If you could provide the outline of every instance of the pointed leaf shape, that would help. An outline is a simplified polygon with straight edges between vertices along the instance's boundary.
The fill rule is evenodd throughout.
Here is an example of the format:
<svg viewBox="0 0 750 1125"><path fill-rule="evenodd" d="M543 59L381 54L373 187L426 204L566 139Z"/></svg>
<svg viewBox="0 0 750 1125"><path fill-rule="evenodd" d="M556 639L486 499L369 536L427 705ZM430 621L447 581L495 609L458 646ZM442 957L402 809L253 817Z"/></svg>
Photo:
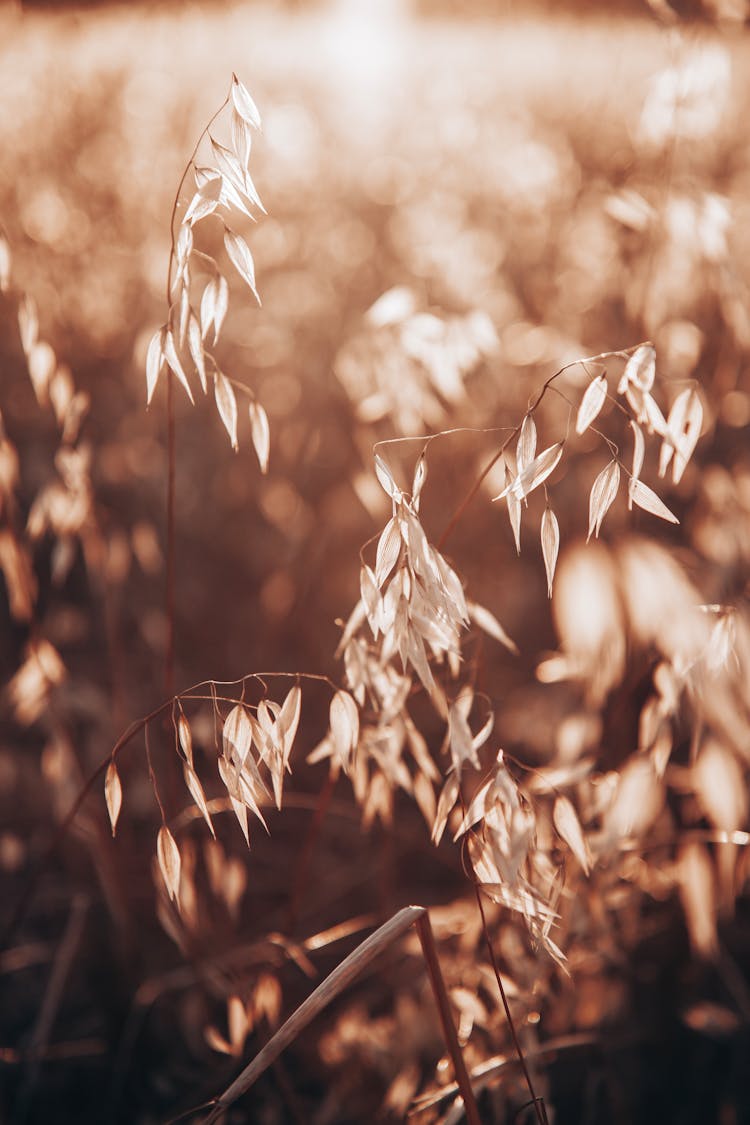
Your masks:
<svg viewBox="0 0 750 1125"><path fill-rule="evenodd" d="M244 189L244 194L263 214L267 214L266 210L263 204L250 174L246 169L243 176ZM255 221L254 217L251 213L250 217Z"/></svg>
<svg viewBox="0 0 750 1125"><path fill-rule="evenodd" d="M402 540L399 520L393 516L388 522L380 536L377 548L375 572L377 584L380 588L397 563L401 550Z"/></svg>
<svg viewBox="0 0 750 1125"><path fill-rule="evenodd" d="M207 394L207 381L204 350L203 345L201 327L191 308L189 313L187 337L190 354L197 371L203 392Z"/></svg>
<svg viewBox="0 0 750 1125"><path fill-rule="evenodd" d="M427 657L425 645L422 636L410 630L408 634L408 660L412 665L425 689L436 703L434 694L436 687Z"/></svg>
<svg viewBox="0 0 750 1125"><path fill-rule="evenodd" d="M216 838L215 832L210 815L202 786L197 775L191 767L184 764L183 771L186 785L192 797L204 818L208 826L212 836Z"/></svg>
<svg viewBox="0 0 750 1125"><path fill-rule="evenodd" d="M233 151L239 160L243 169L247 167L252 147L252 130L233 107L231 117L231 135Z"/></svg>
<svg viewBox="0 0 750 1125"><path fill-rule="evenodd" d="M270 700L262 699L258 705L257 710L257 722L261 730L268 740L271 746L275 743L276 737L276 718L280 709L277 704Z"/></svg>
<svg viewBox="0 0 750 1125"><path fill-rule="evenodd" d="M259 800L271 798L269 792L251 755L247 756L238 776L238 783L241 800L253 813L260 821L267 833L268 828L259 806Z"/></svg>
<svg viewBox="0 0 750 1125"><path fill-rule="evenodd" d="M671 523L679 524L679 520L663 502L654 491L639 480L631 480L629 486L629 496L632 502L644 510Z"/></svg>
<svg viewBox="0 0 750 1125"><path fill-rule="evenodd" d="M283 764L287 769L289 758L300 719L302 695L300 687L296 685L291 688L286 698L279 714L277 722L281 739L283 743Z"/></svg>
<svg viewBox="0 0 750 1125"><path fill-rule="evenodd" d="M150 405L160 375L164 367L165 362L164 351L164 345L167 328L163 326L154 333L149 344L146 361L147 401L147 406Z"/></svg>
<svg viewBox="0 0 750 1125"><path fill-rule="evenodd" d="M249 404L249 413L251 425L251 432L252 440L261 471L264 475L268 470L270 450L270 430L268 418L265 410L261 404L254 400Z"/></svg>
<svg viewBox="0 0 750 1125"><path fill-rule="evenodd" d="M180 304L178 334L178 341L181 348L184 347L186 339L189 320L192 310L190 304L187 282L180 290Z"/></svg>
<svg viewBox="0 0 750 1125"><path fill-rule="evenodd" d="M476 792L459 826L453 836L454 842L464 835L476 824L485 817L489 805L493 804L494 796L493 790L494 778L490 778Z"/></svg>
<svg viewBox="0 0 750 1125"><path fill-rule="evenodd" d="M548 590L548 597L551 598L553 581L559 549L560 538L558 521L553 511L548 506L542 516L541 527L541 543L547 578Z"/></svg>
<svg viewBox="0 0 750 1125"><path fill-rule="evenodd" d="M229 292L228 284L223 274L219 274L216 278L216 297L213 317L214 331L214 345L218 339L228 310Z"/></svg>
<svg viewBox="0 0 750 1125"><path fill-rule="evenodd" d="M631 420L630 425L633 431L634 439L633 461L632 468L631 479L639 480L642 469L645 453L645 439L641 428L635 421Z"/></svg>
<svg viewBox="0 0 750 1125"><path fill-rule="evenodd" d="M465 762L469 761L475 769L479 769L479 761L473 743L473 737L467 716L472 702L473 694L470 688L465 686L460 691L456 699L451 703L449 711L449 744L453 768L459 776Z"/></svg>
<svg viewBox="0 0 750 1125"><path fill-rule="evenodd" d="M204 290L201 298L200 309L200 323L202 339L206 339L210 330L213 326L218 292L218 282L217 278L211 278Z"/></svg>
<svg viewBox="0 0 750 1125"><path fill-rule="evenodd" d="M244 239L226 226L224 236L224 243L228 256L240 275L250 288L259 304L261 303L255 284L255 275L254 264L251 252Z"/></svg>
<svg viewBox="0 0 750 1125"><path fill-rule="evenodd" d="M381 456L377 453L374 458L375 472L378 480L382 487L389 497L393 498L400 494L390 470Z"/></svg>
<svg viewBox="0 0 750 1125"><path fill-rule="evenodd" d="M247 123L257 130L261 130L261 119L258 109L246 88L234 72L232 76L231 95L232 103L239 116Z"/></svg>
<svg viewBox="0 0 750 1125"><path fill-rule="evenodd" d="M224 755L218 757L218 767L220 775L229 795L231 804L248 846L250 846L248 823L247 808L242 798L239 781L239 773L230 763Z"/></svg>
<svg viewBox="0 0 750 1125"><path fill-rule="evenodd" d="M329 710L330 727L337 758L347 773L351 761L351 757L357 746L359 738L359 711L352 695L340 688L332 698Z"/></svg>
<svg viewBox="0 0 750 1125"><path fill-rule="evenodd" d="M194 400L187 377L182 366L176 350L173 334L171 328L168 328L165 334L163 346L163 353L168 365L183 386L190 400L191 404L194 404Z"/></svg>
<svg viewBox="0 0 750 1125"><path fill-rule="evenodd" d="M671 407L667 421L667 430L660 453L659 475L664 476L683 435L688 411L688 405L693 392L693 388L685 388L675 399Z"/></svg>
<svg viewBox="0 0 750 1125"><path fill-rule="evenodd" d="M237 190L244 191L244 171L238 158L228 149L218 141L209 133L209 139L217 165L225 176Z"/></svg>
<svg viewBox="0 0 750 1125"><path fill-rule="evenodd" d="M521 549L521 518L522 514L520 501L510 489L513 479L506 462L505 466L506 502L509 520L513 533L517 553L520 557Z"/></svg>
<svg viewBox="0 0 750 1125"><path fill-rule="evenodd" d="M599 414L606 400L608 387L606 374L603 372L591 381L581 401L577 415L576 431L580 436L592 424Z"/></svg>
<svg viewBox="0 0 750 1125"><path fill-rule="evenodd" d="M642 411L643 417L638 420L646 422L649 433L656 433L664 437L667 430L667 423L658 405L650 393L645 393L643 396Z"/></svg>
<svg viewBox="0 0 750 1125"><path fill-rule="evenodd" d="M590 872L592 863L590 852L575 809L571 801L566 796L562 795L556 799L553 811L553 820L555 828L560 836L570 848L587 876Z"/></svg>
<svg viewBox="0 0 750 1125"><path fill-rule="evenodd" d="M508 494L512 494L519 500L526 498L533 490L544 482L552 473L561 459L564 447L564 442L559 442L544 450L541 454L532 461L530 465L517 475L510 485L495 499L499 499Z"/></svg>
<svg viewBox="0 0 750 1125"><path fill-rule="evenodd" d="M524 417L516 449L516 461L519 474L531 464L535 456L537 443L537 431L535 422L532 414L528 413Z"/></svg>
<svg viewBox="0 0 750 1125"><path fill-rule="evenodd" d="M427 460L423 452L418 459L415 469L412 485L412 498L417 509L419 500L427 475Z"/></svg>
<svg viewBox="0 0 750 1125"><path fill-rule="evenodd" d="M214 377L214 388L216 405L220 416L229 436L232 448L235 452L238 448L237 426L238 422L238 410L235 392L227 377L221 372L217 371Z"/></svg>
<svg viewBox="0 0 750 1125"><path fill-rule="evenodd" d="M207 175L196 169L196 179L202 180L201 185L194 194L182 219L182 223L194 225L217 210L222 190L222 177L213 171Z"/></svg>
<svg viewBox="0 0 750 1125"><path fill-rule="evenodd" d="M432 843L438 845L443 835L448 818L458 799L460 787L458 779L455 773L451 771L448 775L440 794L435 820L432 830Z"/></svg>
<svg viewBox="0 0 750 1125"><path fill-rule="evenodd" d="M627 362L618 387L618 393L623 394L628 383L635 384L641 391L649 392L654 383L656 354L655 350L651 344L644 344L639 346Z"/></svg>
<svg viewBox="0 0 750 1125"><path fill-rule="evenodd" d="M198 314L202 340L206 339L210 330L213 326L213 319L216 295L216 289L215 278L211 278L204 287L200 302Z"/></svg>
<svg viewBox="0 0 750 1125"><path fill-rule="evenodd" d="M192 228L184 219L179 230L175 250L175 256L177 268L179 272L183 271L190 255L193 249L194 238Z"/></svg>
<svg viewBox="0 0 750 1125"><path fill-rule="evenodd" d="M117 769L114 760L110 762L106 772L105 783L105 797L113 838L115 835L116 827L122 804L122 788Z"/></svg>
<svg viewBox="0 0 750 1125"><path fill-rule="evenodd" d="M360 570L360 587L361 597L373 635L377 638L379 630L379 617L381 602L379 590L374 573L369 566L365 565Z"/></svg>
<svg viewBox="0 0 750 1125"><path fill-rule="evenodd" d="M703 419L703 408L700 397L693 387L687 393L687 399L684 411L684 416L680 418L679 429L670 422L669 427L675 443L673 466L673 480L675 484L679 483L689 460L695 448L701 432Z"/></svg>
<svg viewBox="0 0 750 1125"><path fill-rule="evenodd" d="M517 655L519 651L517 646L493 614L486 608L476 603L467 602L467 608L470 619L480 628L512 652Z"/></svg>
<svg viewBox="0 0 750 1125"><path fill-rule="evenodd" d="M179 742L184 754L188 765L193 769L193 754L192 733L187 718L180 709L177 719L177 727Z"/></svg>
<svg viewBox="0 0 750 1125"><path fill-rule="evenodd" d="M246 191L240 192L229 177L225 175L222 178L222 187L219 202L230 210L233 208L253 221L256 221L244 198ZM249 175L245 173L245 180L251 183Z"/></svg>
<svg viewBox="0 0 750 1125"><path fill-rule="evenodd" d="M587 541L591 538L592 533L598 537L604 517L614 501L618 492L620 480L620 468L618 462L613 459L597 476L592 486L589 501L589 523Z"/></svg>
<svg viewBox="0 0 750 1125"><path fill-rule="evenodd" d="M244 706L238 704L231 710L224 723L222 732L223 752L225 757L230 761L234 750L240 763L244 763L251 748L253 736L253 728L246 710Z"/></svg>
<svg viewBox="0 0 750 1125"><path fill-rule="evenodd" d="M175 840L167 826L163 824L159 830L157 841L157 857L162 876L170 899L178 901L180 881L181 861L180 853Z"/></svg>

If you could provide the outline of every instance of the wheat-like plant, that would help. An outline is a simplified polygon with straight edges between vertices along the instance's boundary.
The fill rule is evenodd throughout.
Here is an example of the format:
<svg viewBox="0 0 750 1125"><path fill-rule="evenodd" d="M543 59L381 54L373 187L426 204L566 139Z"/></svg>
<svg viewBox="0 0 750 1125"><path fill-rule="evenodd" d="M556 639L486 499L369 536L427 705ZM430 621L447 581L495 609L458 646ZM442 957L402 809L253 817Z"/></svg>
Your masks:
<svg viewBox="0 0 750 1125"><path fill-rule="evenodd" d="M399 799L416 802L432 846L456 845L476 906L476 922L445 929L439 956L424 907L401 910L360 945L280 1027L284 1004L280 968L288 960L312 977L311 953L337 937L316 935L298 943L275 932L251 946L253 969L239 985L230 972L211 981L226 1009L226 1030L217 1018L201 1029L211 1049L238 1061L258 1027L272 1032L268 1044L209 1108L214 1121L277 1059L282 1050L391 943L415 928L457 1081L416 1099L417 1078L404 1102L427 1112L459 1093L468 1119L478 1123L477 1088L509 1063L499 1050L511 1039L538 1122L547 1121L541 1082L530 1066L539 1009L590 948L608 965L621 956L611 922L628 892L680 897L694 951L717 962L721 947L718 917L731 910L745 875L738 849L746 848L750 627L740 606L707 600L680 561L663 546L637 535L608 536L615 507L677 526L697 444L712 424L710 396L694 376L665 379L658 349L648 341L560 363L503 431L449 427L475 372L499 353L496 329L479 309L453 315L425 309L407 287L386 290L364 315L361 328L340 348L334 369L369 438L389 424L397 436L374 441L369 483L388 514L359 553L359 597L339 636L340 682L317 671L254 671L229 682L211 679L174 691L174 384L191 400L210 391L233 450L240 444L242 398L259 469L270 470L269 420L253 389L225 371L221 345L234 271L260 305L252 248L238 228L265 212L248 167L261 116L245 85L233 74L228 96L201 135L178 186L172 213L165 322L152 336L146 356L146 403L153 406L164 382L169 423L168 615L171 633L164 700L125 731L61 818L62 832L74 819L91 784L102 778L111 832L116 834L129 800L121 763L131 748L141 744L158 814L153 863L161 924L189 958L212 945L211 916L216 910L235 928L253 872L218 839L217 816L232 813L249 848L254 820L268 832L269 808L289 805L288 783L307 721L311 694L327 715L325 731L305 760L329 768L300 867L303 876L332 791L342 775L350 782L365 830L397 828ZM0 293L16 303L19 339L38 408L51 411L55 432L54 470L21 516L18 453L0 423L0 561L12 618L30 631L23 658L7 689L15 720L21 727L44 721L60 743L67 729L55 695L68 676L63 658L45 634L34 550L42 540L51 544L51 578L64 584L80 549L92 575L106 553L94 503L89 450L81 435L89 401L42 335L33 297L14 290L10 243L0 230ZM477 600L464 574L460 531L476 498L475 518L489 524L504 505L518 556L533 525L559 645L536 662L537 681L567 686L566 707L544 761L520 761L502 734L500 690L479 671L480 634L515 657L519 651L490 595ZM462 432L493 442L482 468L464 481L462 497L436 530L425 516L438 450ZM700 259L716 267L718 302L738 341L743 334L720 200L706 196L692 206ZM690 84L676 72L652 89L641 126L658 154L684 129L705 127ZM669 229L670 197L652 202L617 192L606 201L611 219L639 237L649 233L658 214ZM572 542L566 488L595 446L604 459L579 495L587 543ZM620 694L634 704L635 728L613 740L610 702ZM662 263L654 252L643 289L652 294ZM702 539L708 554L714 545L712 509ZM185 784L179 796L168 779L175 764ZM716 58L708 87L722 79ZM637 699L632 687L632 664L639 668ZM194 822L205 824L204 840L195 839Z"/></svg>

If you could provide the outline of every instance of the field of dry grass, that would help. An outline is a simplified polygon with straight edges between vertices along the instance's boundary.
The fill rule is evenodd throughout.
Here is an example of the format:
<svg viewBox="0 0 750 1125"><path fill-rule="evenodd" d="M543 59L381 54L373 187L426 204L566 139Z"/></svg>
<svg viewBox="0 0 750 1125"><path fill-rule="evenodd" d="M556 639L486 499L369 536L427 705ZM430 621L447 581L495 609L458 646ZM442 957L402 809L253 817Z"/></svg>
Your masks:
<svg viewBox="0 0 750 1125"><path fill-rule="evenodd" d="M6 586L0 592L0 985L0 1116L11 1122L205 1120L209 1104L367 933L411 902L429 909L458 1041L443 1042L424 954L413 928L386 946L237 1102L227 1122L472 1121L453 1084L464 1060L482 1121L743 1122L750 1106L744 1063L750 1022L748 896L750 420L749 44L738 25L661 26L652 16L456 21L343 1L305 10L239 3L0 13L0 559ZM205 235L230 284L229 310L215 349L222 371L256 395L271 425L268 473L243 404L236 453L229 448L227 414L190 369L195 407L165 369L146 411L146 357L155 329L166 320L173 197L194 146L228 92L233 71L251 92L263 118L248 165L268 213L240 225L253 256L261 308ZM170 410L175 428L175 543L167 535ZM497 986L504 985L528 1077L545 1104L533 1106ZM605 470L623 480L613 506L590 491ZM118 833L111 840L102 780L112 746L119 746L106 793ZM94 771L100 771L74 820L65 818ZM365 608L341 633L361 592ZM250 809L250 851L239 831ZM601 542L581 543L600 521Z"/></svg>

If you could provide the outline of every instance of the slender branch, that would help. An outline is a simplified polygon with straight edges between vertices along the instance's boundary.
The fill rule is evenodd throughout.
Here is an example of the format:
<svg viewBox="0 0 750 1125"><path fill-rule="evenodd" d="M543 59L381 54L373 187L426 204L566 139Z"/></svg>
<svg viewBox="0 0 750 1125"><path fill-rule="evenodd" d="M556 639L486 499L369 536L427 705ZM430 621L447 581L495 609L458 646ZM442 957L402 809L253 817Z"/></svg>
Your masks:
<svg viewBox="0 0 750 1125"><path fill-rule="evenodd" d="M164 672L164 692L170 696L174 694L175 664L176 596L176 434L174 399L174 374L168 367L167 374L166 408L167 422L167 457L168 461L166 509L166 579L165 606L167 625ZM174 234L177 212L183 188L199 148L213 123L222 112L229 101L228 96L209 121L197 140L177 188L170 218L170 230L171 242L167 273L166 294L167 298L168 320L171 320L172 298L172 275L175 256L175 239Z"/></svg>
<svg viewBox="0 0 750 1125"><path fill-rule="evenodd" d="M94 769L79 791L68 812L58 825L49 844L40 857L35 870L26 880L23 891L5 929L0 936L0 948L8 948L27 911L39 884L42 874L59 849L64 838L86 799L109 765L126 746L152 721L172 708L175 697L185 700L205 698L193 694L216 684L224 686L240 685L244 688L246 681L256 679L263 683L263 678L300 679L323 683L335 691L338 686L325 674L298 672L262 672L247 674L234 680L223 681L203 680L185 689L176 696L165 700L146 715L132 722L110 750Z"/></svg>
<svg viewBox="0 0 750 1125"><path fill-rule="evenodd" d="M248 1091L258 1079L321 1011L353 983L381 952L415 925L418 931L449 1052L453 1060L460 1091L464 1100L464 1108L469 1125L482 1125L467 1070L462 1058L446 992L430 931L425 907L409 906L401 910L363 942L341 962L285 1022L235 1080L213 1103L213 1107L205 1120L205 1125L217 1122L226 1110Z"/></svg>
<svg viewBox="0 0 750 1125"><path fill-rule="evenodd" d="M159 791L150 748L149 731L148 724L144 728L144 739L149 779L151 783L154 794L161 816L162 824L166 825L166 812Z"/></svg>
<svg viewBox="0 0 750 1125"><path fill-rule="evenodd" d="M185 167L176 191L170 218L170 226L171 244L167 275L167 306L171 309L171 292L172 274L175 252L174 227L178 208L184 184L192 167L199 148L204 138L208 133L211 127L229 103L229 96L227 96L211 118L201 133L194 147L190 157Z"/></svg>
<svg viewBox="0 0 750 1125"><path fill-rule="evenodd" d="M464 1102L464 1108L469 1125L481 1125L471 1083L458 1039L450 1007L449 999L439 962L434 936L428 914L426 910L416 921L415 926L419 937L438 1009L444 1038L453 1062L456 1073L456 1081Z"/></svg>
<svg viewBox="0 0 750 1125"><path fill-rule="evenodd" d="M167 377L166 410L167 414L167 457L168 461L166 511L166 578L165 603L167 626L167 633L165 653L164 682L165 695L174 695L175 669L176 590L176 431L174 401L174 373L168 368Z"/></svg>
<svg viewBox="0 0 750 1125"><path fill-rule="evenodd" d="M480 489L482 484L493 468L503 455L507 447L520 433L522 421L511 432L509 436L480 473L463 499L459 504L438 540L437 547L441 550ZM538 407L555 380L572 367L610 358L627 358L637 349L629 349L604 352L596 355L575 360L563 366L547 379L538 392L534 401L525 414L532 414Z"/></svg>
<svg viewBox="0 0 750 1125"><path fill-rule="evenodd" d="M516 1053L535 1109L538 1122L542 1125L548 1125L546 1110L543 1100L536 1095L533 1083L517 1033L490 937L483 903L481 897L481 891L475 878L473 882L476 899L481 918L481 922L486 945L502 1002L513 1044Z"/></svg>

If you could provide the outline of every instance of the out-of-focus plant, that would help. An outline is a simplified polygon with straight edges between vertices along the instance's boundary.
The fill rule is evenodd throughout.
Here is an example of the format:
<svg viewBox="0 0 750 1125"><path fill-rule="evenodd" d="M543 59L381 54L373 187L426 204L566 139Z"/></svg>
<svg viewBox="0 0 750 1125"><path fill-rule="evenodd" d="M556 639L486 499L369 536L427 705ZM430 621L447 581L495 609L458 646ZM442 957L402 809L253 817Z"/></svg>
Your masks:
<svg viewBox="0 0 750 1125"><path fill-rule="evenodd" d="M676 525L679 518L642 476L649 445L658 446L658 475L679 487L704 428L704 401L694 378L664 385L657 380L657 351L648 343L567 363L543 384L522 419L469 488L472 498L486 478L503 481L495 500L504 500L518 553L524 511L543 489L540 547L562 649L538 665L542 683L572 680L580 685L582 708L572 716L556 753L544 767L526 771L493 742L494 705L475 685L475 669L463 659L464 638L478 628L514 652L517 648L491 610L471 601L457 572L440 548L462 519L461 506L434 547L419 517L430 449L441 433L426 437L407 489L399 483L384 443L376 454L374 471L393 509L369 563L362 558L360 598L340 638L346 687L331 686L328 732L308 760L330 762L331 777L348 774L368 827L377 817L390 830L398 789L415 798L438 845L447 828L465 848L476 892L525 923L539 1005L549 996L554 972L540 966L541 949L564 971L579 949L597 940L619 879L662 896L674 887L681 897L696 951L710 957L718 950L716 910L719 899L729 908L736 891L736 851L747 811L743 756L748 705L736 637L745 627L728 607L702 606L698 592L663 547L636 538L568 550L555 580L561 536L560 520L553 507L555 484L577 441L597 436L609 459L588 485L588 539L597 541L626 477L627 505ZM370 338L339 357L338 375L367 423L389 417L401 431L437 424L465 394L463 380L482 356L498 346L493 330L479 314L450 321L419 311L407 289L382 296L367 316ZM204 390L212 373L219 413L236 448L237 397L204 342L211 331L216 344L227 301L227 283L214 262L196 315L190 298L193 263L205 258L194 246L193 228L211 214L222 218L227 254L257 297L250 249L227 227L222 213L260 203L246 173L249 129L260 123L251 99L235 77L232 86L232 149L225 149L206 131L217 166L195 166L196 187L174 239L169 322L153 337L148 362L148 400L165 366L193 396L177 349L187 350ZM262 808L271 798L280 810L302 705L301 677L277 703L267 695L267 675L238 680L239 695L212 681L175 696L136 727L144 732L163 712L170 714L188 791L214 836L213 820L196 765L188 709L205 698L215 715L217 764L229 801L249 844L248 812L265 823ZM162 816L155 852L167 897L177 910L162 915L178 940L200 926L193 844L177 840L168 823L147 741L150 774ZM636 747L602 771L607 704L624 681L628 645L650 654L649 691L638 716ZM254 1023L257 1001L228 996L228 1038L212 1027L206 1032L215 1049L237 1055ZM452 991L465 1042L475 1025L495 1026L479 993L460 983ZM540 450L536 417L543 400L554 393L563 403L562 427ZM133 735L132 730L117 744L107 774L106 795L114 832L123 802L116 760ZM483 939L507 1019L511 1009L492 946L499 916L489 922L482 910ZM573 368L583 369L588 380L576 395L562 378ZM724 844L716 877L708 847L714 839ZM706 202L705 239L713 238L711 199ZM263 446L256 451L266 468L268 429L263 425ZM686 729L692 732L686 762L680 745ZM526 1074L540 1122L545 1112ZM278 984L274 984L273 1020L279 1015ZM701 832L695 818L707 817L712 831ZM460 979L472 976L468 966L453 966ZM610 203L610 212L622 219L625 205ZM424 698L435 712L425 725ZM261 692L256 702L246 696L254 684Z"/></svg>
<svg viewBox="0 0 750 1125"><path fill-rule="evenodd" d="M240 903L252 879L216 837L216 817L231 809L249 846L251 816L266 826L268 806L283 809L306 692L324 691L329 727L307 761L329 763L329 793L342 773L349 778L367 828L397 832L399 799L414 799L436 847L449 835L458 846L479 910L472 922L465 899L435 912L459 1044L478 1089L503 1078L511 1041L524 1068L540 1047L537 1025L550 1037L597 1026L628 1004L616 970L636 943L644 899L680 899L695 953L722 968L721 918L728 916L747 879L750 628L739 597L747 556L748 470L713 464L700 480L694 462L700 437L712 433L721 409L736 421L748 396L739 384L721 404L706 352L707 301L738 354L745 355L750 338L731 253L729 204L715 192L642 191L635 181L606 197L604 220L619 233L625 310L654 340L567 362L540 386L465 488L465 497L435 531L422 512L432 486L427 473L454 417L471 399L470 381L482 364L535 365L550 335L524 320L503 340L484 311L442 315L404 287L387 291L366 313L362 331L339 349L335 370L364 427L390 426L398 437L375 443L375 478L391 509L386 524L360 552L360 597L340 636L343 683L315 673L251 673L231 683L209 680L174 694L120 737L106 767L105 794L113 835L127 804L119 768L125 749L142 737L159 816L154 863L162 925L185 952L210 963L211 986L226 1007L226 1028L208 1019L201 1028L211 1049L238 1060L258 1027L276 1030L283 1005L281 966L289 961L312 977L311 954L334 937L296 942L270 929L240 968L213 954L213 918L237 928ZM217 353L230 288L208 239L209 220L219 221L225 255L257 298L253 254L232 224L262 207L248 172L251 138L261 119L246 88L233 76L229 98L200 139L179 188L172 219L167 318L147 349L147 399L166 373L169 411L174 378L193 399L193 383L212 390L233 449L238 443L237 391L249 394L252 440L263 472L269 463L269 423L253 392L224 374ZM493 609L474 601L461 573L461 536L472 500L484 500L471 519L489 524L497 511L482 490L506 508L515 548L521 554L523 526L536 526L559 649L537 661L538 700L559 684L567 705L542 762L524 760L500 739L502 685L489 678L479 635L519 651ZM44 489L31 506L25 533L17 526L15 451L5 439L0 445L4 521L1 561L14 617L29 620L36 596L29 541L48 532L54 537L54 571L65 576L73 544L88 526L92 498L77 428L85 403L59 374L54 353L39 341L32 305L21 301L21 337L37 399L51 402L61 434L60 480ZM386 1109L436 1115L458 1088L423 1079L440 1047L416 1026L421 987L408 980L391 1010L374 1018L349 1007L319 1043L320 1055L345 1081L350 1059L365 1059L387 1079ZM655 82L644 109L639 142L675 173L683 141L714 131L728 86L726 55L670 68ZM51 646L39 639L10 686L18 721L35 722L64 671ZM724 569L733 598L712 590L664 545L617 529L634 517L685 525L696 554ZM157 780L163 765L151 748L165 721L190 801L185 806ZM201 817L211 836L200 847L186 828ZM404 479L394 454L421 446ZM529 1073L525 1075L539 1121L546 1115ZM0 241L0 276L8 285L8 245ZM206 759L215 763L222 789L207 781ZM513 1077L504 1088L521 1100ZM589 542L569 544L581 529Z"/></svg>
<svg viewBox="0 0 750 1125"><path fill-rule="evenodd" d="M211 380L217 408L234 450L238 448L238 421L237 390L248 396L252 438L262 471L268 470L269 432L267 415L250 388L229 378L219 367L215 354L229 303L229 283L214 257L194 244L197 228L211 217L221 224L223 247L230 262L259 302L253 257L246 240L229 225L229 220L254 219L253 210L265 211L248 169L253 131L261 128L261 119L255 104L242 82L233 74L230 93L200 137L177 190L171 223L172 239L167 281L168 321L153 335L147 354L147 399L150 403L161 374L167 369L178 379L192 403L193 394L184 365L191 363L205 395ZM229 134L224 145L214 134L222 123L225 109L229 110ZM199 301L193 302L198 275L206 278ZM196 187L191 197L184 199L185 184L191 176ZM180 207L185 210L178 221Z"/></svg>

